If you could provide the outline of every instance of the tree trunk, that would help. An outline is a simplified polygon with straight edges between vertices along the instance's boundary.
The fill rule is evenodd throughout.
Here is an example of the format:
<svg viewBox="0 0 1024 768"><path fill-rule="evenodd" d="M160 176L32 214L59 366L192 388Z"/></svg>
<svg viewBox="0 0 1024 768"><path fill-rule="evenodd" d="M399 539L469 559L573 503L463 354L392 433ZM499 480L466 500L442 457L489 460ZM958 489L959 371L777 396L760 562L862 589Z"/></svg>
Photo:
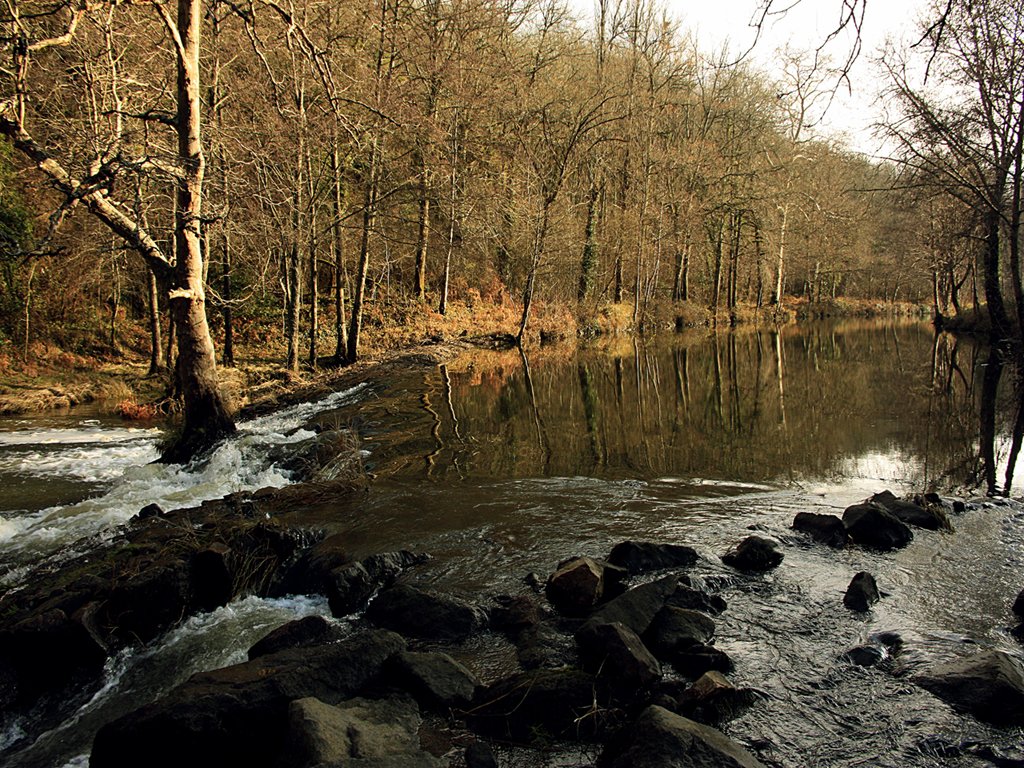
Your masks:
<svg viewBox="0 0 1024 768"><path fill-rule="evenodd" d="M421 150L419 160L419 178L418 182L419 202L414 278L414 292L419 301L424 301L426 297L426 264L428 248L430 223L429 167L425 150Z"/></svg>
<svg viewBox="0 0 1024 768"><path fill-rule="evenodd" d="M774 287L771 296L770 303L775 306L779 305L782 300L785 249L786 241L788 217L788 205L782 208L782 218L780 228L780 236L775 274L775 278Z"/></svg>
<svg viewBox="0 0 1024 768"><path fill-rule="evenodd" d="M986 217L987 234L984 261L983 285L989 318L991 322L993 334L1000 339L1009 337L1009 323L1001 291L1000 282L999 255L1001 218L998 210L993 209Z"/></svg>
<svg viewBox="0 0 1024 768"><path fill-rule="evenodd" d="M316 235L317 231L317 221L314 211L312 215L310 224L309 255L308 261L309 267L309 361L311 368L316 368L318 356L317 336L319 331L319 324L318 303L319 299L318 284L318 269L317 252L318 244Z"/></svg>
<svg viewBox="0 0 1024 768"><path fill-rule="evenodd" d="M524 293L523 308L520 324L516 338L519 345L522 345L532 305L535 288L536 278L543 254L550 221L550 208L554 201L554 198L546 198L542 210L541 219L534 246L533 255Z"/></svg>
<svg viewBox="0 0 1024 768"><path fill-rule="evenodd" d="M331 155L331 166L333 186L332 205L333 222L332 229L332 244L334 256L334 290L336 346L334 356L335 362L340 364L346 357L347 349L347 334L344 299L345 293L343 233L342 222L345 206L345 191L342 180L340 159L336 135Z"/></svg>
<svg viewBox="0 0 1024 768"><path fill-rule="evenodd" d="M215 352L206 317L201 248L202 193L204 162L200 130L200 103L199 62L201 19L201 3L197 0L179 0L177 26L182 45L178 58L177 97L177 116L178 150L183 172L177 186L178 213L175 236L176 263L173 271L169 302L178 332L178 360L184 404L184 423L181 435L162 457L165 462L182 462L188 460L217 441L234 432L235 428L218 388Z"/></svg>
<svg viewBox="0 0 1024 768"><path fill-rule="evenodd" d="M151 348L150 362L148 375L154 375L166 369L166 362L163 347L159 306L159 288L156 276L151 270L148 271L149 317Z"/></svg>
<svg viewBox="0 0 1024 768"><path fill-rule="evenodd" d="M357 266L348 338L347 361L353 363L357 360L359 339L361 330L363 309L369 265L369 244L371 233L375 223L376 205L378 190L379 139L375 139L372 147L369 172L370 176L364 199L363 221L358 262Z"/></svg>
<svg viewBox="0 0 1024 768"><path fill-rule="evenodd" d="M581 269L577 293L577 299L581 302L588 296L593 284L594 272L597 262L597 254L596 231L599 190L597 184L592 182L589 190L585 231L584 244L581 259Z"/></svg>

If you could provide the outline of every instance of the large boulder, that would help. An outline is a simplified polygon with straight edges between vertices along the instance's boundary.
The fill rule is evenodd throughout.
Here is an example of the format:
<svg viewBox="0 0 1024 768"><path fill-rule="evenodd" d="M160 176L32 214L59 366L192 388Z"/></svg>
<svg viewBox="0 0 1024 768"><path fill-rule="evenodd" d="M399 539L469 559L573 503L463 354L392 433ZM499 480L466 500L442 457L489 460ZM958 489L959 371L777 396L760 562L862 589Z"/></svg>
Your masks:
<svg viewBox="0 0 1024 768"><path fill-rule="evenodd" d="M121 642L149 641L190 613L191 606L190 577L190 567L183 559L168 559L146 567L115 586L104 607L104 623L113 627Z"/></svg>
<svg viewBox="0 0 1024 768"><path fill-rule="evenodd" d="M940 665L915 678L915 682L951 705L957 710L969 713L978 719L1002 727L1024 727L1024 663L1018 658L1001 651L987 650L969 658Z"/></svg>
<svg viewBox="0 0 1024 768"><path fill-rule="evenodd" d="M912 541L913 535L909 527L891 514L882 506L872 503L864 503L850 506L844 512L842 520L852 541L866 548L882 551L887 551L904 547Z"/></svg>
<svg viewBox="0 0 1024 768"><path fill-rule="evenodd" d="M585 669L607 681L616 692L630 698L658 681L661 676L660 664L643 642L632 630L619 623L597 625L581 641L581 654Z"/></svg>
<svg viewBox="0 0 1024 768"><path fill-rule="evenodd" d="M429 592L407 585L399 585L381 591L365 612L368 619L379 626L392 630L409 637L456 641L464 639L487 625L487 616L480 608L458 598Z"/></svg>
<svg viewBox="0 0 1024 768"><path fill-rule="evenodd" d="M667 576L655 581L635 587L605 604L595 611L580 629L577 635L584 634L594 626L619 622L628 627L638 635L643 635L655 617L675 592L679 583L678 576Z"/></svg>
<svg viewBox="0 0 1024 768"><path fill-rule="evenodd" d="M614 546L607 559L609 563L624 568L632 575L660 569L689 567L696 563L698 556L696 550L689 546L676 544L665 544L637 541L624 541Z"/></svg>
<svg viewBox="0 0 1024 768"><path fill-rule="evenodd" d="M398 576L407 568L428 560L428 555L412 553L406 550L374 555L357 562L348 563L333 568L326 576L325 589L332 615L339 617L346 616L363 609L377 590L393 585Z"/></svg>
<svg viewBox="0 0 1024 768"><path fill-rule="evenodd" d="M494 738L515 743L547 746L553 741L590 740L604 733L615 721L616 712L609 707L607 698L594 675L577 670L561 669L557 670L535 670L517 674L499 681L479 692L471 708L465 714L467 724L475 732Z"/></svg>
<svg viewBox="0 0 1024 768"><path fill-rule="evenodd" d="M667 604L675 607L699 611L714 615L720 614L726 610L727 604L725 600L718 595L708 593L685 584L680 583L667 600Z"/></svg>
<svg viewBox="0 0 1024 768"><path fill-rule="evenodd" d="M650 706L642 712L637 721L628 728L621 738L608 745L597 763L601 768L764 768L763 764L747 751L717 730L672 713L662 707Z"/></svg>
<svg viewBox="0 0 1024 768"><path fill-rule="evenodd" d="M776 567L783 561L783 555L774 541L758 536L749 536L741 541L722 557L722 562L731 567L744 571L767 571Z"/></svg>
<svg viewBox="0 0 1024 768"><path fill-rule="evenodd" d="M295 648L260 657L249 662L195 675L161 699L104 725L96 736L90 761L91 768L129 767L178 768L183 765L218 768L226 765L274 766L286 742L289 702L313 696L326 704L336 704L358 694L379 680L385 661L405 647L402 637L387 631L369 631L317 649Z"/></svg>
<svg viewBox="0 0 1024 768"><path fill-rule="evenodd" d="M393 684L409 692L423 707L444 713L455 707L465 708L471 702L480 683L474 674L447 654L440 652L418 652L404 651L397 654L388 662L386 671L389 679Z"/></svg>
<svg viewBox="0 0 1024 768"><path fill-rule="evenodd" d="M836 549L845 547L848 537L847 532L842 520L835 515L806 512L799 512L795 517L792 525L793 529L808 534L814 541Z"/></svg>
<svg viewBox="0 0 1024 768"><path fill-rule="evenodd" d="M871 574L865 571L860 571L853 577L844 595L843 604L851 610L859 612L868 611L872 605L878 602L881 596L874 578Z"/></svg>
<svg viewBox="0 0 1024 768"><path fill-rule="evenodd" d="M906 524L921 528L932 530L951 530L952 526L941 506L933 504L923 505L908 500L900 499L889 491L884 491L873 496L868 500L883 507L895 517Z"/></svg>
<svg viewBox="0 0 1024 768"><path fill-rule="evenodd" d="M380 700L352 699L333 707L315 698L303 698L290 703L288 710L288 732L280 768L308 768L321 765L358 765L370 760L374 766L389 765L417 768L421 766L442 766L441 761L420 750L418 731L421 719L415 703L406 697Z"/></svg>

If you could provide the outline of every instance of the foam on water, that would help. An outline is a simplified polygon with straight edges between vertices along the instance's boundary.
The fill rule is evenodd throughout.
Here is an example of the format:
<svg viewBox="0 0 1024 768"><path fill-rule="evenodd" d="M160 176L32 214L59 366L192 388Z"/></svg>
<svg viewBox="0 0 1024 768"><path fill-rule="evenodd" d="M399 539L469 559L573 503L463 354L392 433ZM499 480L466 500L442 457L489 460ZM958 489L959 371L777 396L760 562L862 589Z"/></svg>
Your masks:
<svg viewBox="0 0 1024 768"><path fill-rule="evenodd" d="M70 505L47 508L37 512L0 515L0 543L8 558L16 561L45 554L82 537L98 534L128 520L147 504L156 503L166 511L189 507L236 492L283 486L291 482L291 474L275 465L271 449L314 437L314 432L300 428L314 414L353 402L363 386L333 393L320 400L301 404L239 424L238 433L218 446L207 458L189 465L151 464L158 457L154 430L107 429L99 427L0 433L0 474L27 474L76 478L85 482L110 484L103 494ZM73 447L43 451L26 447L67 444ZM68 441L60 441L61 432L67 432ZM10 582L10 573L2 580Z"/></svg>

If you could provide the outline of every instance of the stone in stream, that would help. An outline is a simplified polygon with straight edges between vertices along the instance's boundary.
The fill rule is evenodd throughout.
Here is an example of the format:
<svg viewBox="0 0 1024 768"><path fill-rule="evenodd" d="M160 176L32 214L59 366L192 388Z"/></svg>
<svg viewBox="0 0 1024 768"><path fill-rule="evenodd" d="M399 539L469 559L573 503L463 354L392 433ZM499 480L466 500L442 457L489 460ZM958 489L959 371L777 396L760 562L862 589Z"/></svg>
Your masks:
<svg viewBox="0 0 1024 768"><path fill-rule="evenodd" d="M846 529L841 519L835 515L806 512L799 512L795 517L792 525L793 529L807 534L816 542L835 548L842 548L846 546L848 537Z"/></svg>
<svg viewBox="0 0 1024 768"><path fill-rule="evenodd" d="M866 668L874 666L886 659L887 655L884 646L868 643L855 646L846 651L841 657L855 665Z"/></svg>
<svg viewBox="0 0 1024 768"><path fill-rule="evenodd" d="M624 541L614 546L607 559L609 563L626 569L631 576L649 571L670 568L684 568L694 565L698 558L696 550L689 546L669 543L657 543L638 541Z"/></svg>
<svg viewBox="0 0 1024 768"><path fill-rule="evenodd" d="M468 706L480 684L475 675L447 654L440 652L420 652L402 651L390 659L385 666L385 678L396 686L410 693L422 707L446 714L452 708Z"/></svg>
<svg viewBox="0 0 1024 768"><path fill-rule="evenodd" d="M349 615L363 609L374 594L380 589L393 585L398 576L407 568L425 562L429 557L424 554L417 554L404 550L370 556L358 562L349 563L332 569L328 574L326 580L326 593L333 617L341 617Z"/></svg>
<svg viewBox="0 0 1024 768"><path fill-rule="evenodd" d="M567 627L556 620L543 622L529 627L519 633L515 640L517 657L521 666L527 670L546 668L555 669L570 666L579 666L578 644L573 636L573 630L577 627Z"/></svg>
<svg viewBox="0 0 1024 768"><path fill-rule="evenodd" d="M530 595L519 595L513 596L501 595L494 598L495 606L490 609L490 628L495 631L500 632L510 639L514 640L524 631L539 624L550 617L550 611L541 606L539 602Z"/></svg>
<svg viewBox="0 0 1024 768"><path fill-rule="evenodd" d="M1022 590L1017 596L1012 606L1012 612L1021 619L1024 619L1024 590Z"/></svg>
<svg viewBox="0 0 1024 768"><path fill-rule="evenodd" d="M580 654L586 670L592 672L600 679L608 682L610 687L622 698L631 698L660 679L662 672L658 661L636 633L619 623L597 625L580 639Z"/></svg>
<svg viewBox="0 0 1024 768"><path fill-rule="evenodd" d="M913 540L913 534L909 527L892 515L882 506L872 503L863 503L850 506L844 512L842 519L851 540L855 543L866 548L882 551L887 551L907 546Z"/></svg>
<svg viewBox="0 0 1024 768"><path fill-rule="evenodd" d="M1024 727L1024 663L1019 659L1002 651L986 650L966 659L951 662L937 666L914 678L916 683L945 701L958 710L969 713L978 719L1002 727Z"/></svg>
<svg viewBox="0 0 1024 768"><path fill-rule="evenodd" d="M779 551L775 542L759 536L749 536L741 541L722 557L722 562L739 570L746 571L767 571L776 567L783 561L783 554Z"/></svg>
<svg viewBox="0 0 1024 768"><path fill-rule="evenodd" d="M691 686L685 690L678 703L677 713L696 721L706 724L716 724L730 720L740 715L757 701L758 693L752 689L735 687L723 674L716 671L709 671L703 675Z"/></svg>
<svg viewBox="0 0 1024 768"><path fill-rule="evenodd" d="M366 613L367 618L378 626L398 632L409 637L456 641L463 640L487 625L487 617L482 609L458 598L429 592L406 585L398 585L382 591L368 607Z"/></svg>
<svg viewBox="0 0 1024 768"><path fill-rule="evenodd" d="M545 594L558 611L564 615L574 617L583 617L590 613L595 607L614 593L627 573L624 569L583 556L572 558L562 562L546 583Z"/></svg>
<svg viewBox="0 0 1024 768"><path fill-rule="evenodd" d="M312 615L286 623L269 633L251 647L247 653L250 660L255 658L291 648L321 645L343 639L345 634L341 627L328 621L322 616Z"/></svg>
<svg viewBox="0 0 1024 768"><path fill-rule="evenodd" d="M466 747L464 756L465 760L466 768L498 768L498 763L489 744L482 741L476 741Z"/></svg>
<svg viewBox="0 0 1024 768"><path fill-rule="evenodd" d="M309 766L371 764L380 768L440 768L446 764L420 749L418 731L421 720L416 704L409 698L373 699L353 699L331 707L313 696L292 701L288 707L288 729L281 761L277 765L281 768L305 768Z"/></svg>
<svg viewBox="0 0 1024 768"><path fill-rule="evenodd" d="M643 637L649 646L659 658L670 660L674 658L677 652L684 652L695 647L709 644L715 635L715 623L711 618L700 612L666 605L655 616Z"/></svg>
<svg viewBox="0 0 1024 768"><path fill-rule="evenodd" d="M644 710L635 722L623 731L621 735L606 747L598 762L599 768L711 768L764 768L763 764L739 745L714 728L700 724L657 706L651 706Z"/></svg>
<svg viewBox="0 0 1024 768"><path fill-rule="evenodd" d="M177 768L184 766L246 766L251 768L276 766L285 744L288 731L288 708L291 701L312 697L326 704L338 704L360 693L378 680L386 660L404 648L404 640L393 632L367 631L333 644L309 648L294 648L259 657L252 661L196 675L158 700L102 726L95 739L90 760L90 768L132 767Z"/></svg>
<svg viewBox="0 0 1024 768"><path fill-rule="evenodd" d="M667 660L672 664L673 668L686 678L697 679L709 671L728 673L733 671L734 665L731 658L724 651L707 644L697 644L692 646L677 648Z"/></svg>
<svg viewBox="0 0 1024 768"><path fill-rule="evenodd" d="M940 505L924 505L898 498L891 491L884 491L872 496L868 501L882 506L895 517L908 525L931 530L953 530L948 518Z"/></svg>
<svg viewBox="0 0 1024 768"><path fill-rule="evenodd" d="M676 589L669 597L666 604L674 607L699 611L717 616L727 609L727 602L718 595L708 593L679 582Z"/></svg>
<svg viewBox="0 0 1024 768"><path fill-rule="evenodd" d="M851 581L844 595L843 603L848 609L859 612L868 611L872 605L878 602L881 596L874 578L871 574L865 571L861 571L856 574Z"/></svg>
<svg viewBox="0 0 1024 768"><path fill-rule="evenodd" d="M638 635L643 635L655 617L675 592L679 583L679 577L672 575L633 588L603 605L592 614L577 632L577 637L588 632L593 626L618 622L628 627Z"/></svg>
<svg viewBox="0 0 1024 768"><path fill-rule="evenodd" d="M196 609L203 611L210 611L227 604L234 595L233 572L231 564L232 549L223 543L215 542L208 547L193 554L190 561L190 582L192 590L192 602Z"/></svg>

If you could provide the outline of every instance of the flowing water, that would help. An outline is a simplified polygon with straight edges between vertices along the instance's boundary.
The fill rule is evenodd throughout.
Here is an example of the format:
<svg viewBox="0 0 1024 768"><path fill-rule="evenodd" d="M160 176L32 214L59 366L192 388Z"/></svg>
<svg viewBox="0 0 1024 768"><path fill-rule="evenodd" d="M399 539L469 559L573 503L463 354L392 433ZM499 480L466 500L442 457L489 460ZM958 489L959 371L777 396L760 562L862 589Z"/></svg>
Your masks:
<svg viewBox="0 0 1024 768"><path fill-rule="evenodd" d="M153 466L157 434L76 416L0 425L0 570L15 584L30 564L94 542L147 503L181 508L237 490L290 483L280 463L289 446L327 425L358 434L366 472L374 479L368 493L317 502L288 513L295 521L345 535L357 556L403 547L431 553L434 559L408 574L418 582L474 596L522 591L526 573L548 574L559 560L575 554L602 555L626 537L689 543L704 555L694 572L730 602L718 625L718 644L737 661L734 681L762 690L766 698L725 729L772 766L916 766L985 764L972 757L939 757L945 744L985 743L1012 753L1022 733L994 730L955 713L907 680L913 672L984 646L1022 652L1008 631L1011 603L1024 583L1024 517L1017 506L991 502L954 519L955 534L918 532L909 548L889 555L812 546L788 529L796 511L837 512L877 491L967 493L1016 488L1015 438L1023 431L1013 372L985 348L933 334L926 325L846 324L783 331L669 336L602 349L543 349L528 359L517 352L475 352L448 366L424 367L249 422L204 465L184 469ZM67 724L30 742L31 722L12 723L0 738L0 760L27 766L85 764L89 740L101 723L152 698L195 671L231 663L273 625L327 608L317 599L244 600L188 621L152 647L110 660L105 686ZM782 541L787 559L768 577L738 577L717 558L752 527ZM906 648L883 669L861 669L840 659L843 651L884 630L900 633ZM840 598L852 574L870 570L890 595L865 617L845 611ZM507 669L509 650L498 637L471 640L461 657L487 681ZM514 765L589 765L593 755L570 752L538 755L519 751L502 755Z"/></svg>

